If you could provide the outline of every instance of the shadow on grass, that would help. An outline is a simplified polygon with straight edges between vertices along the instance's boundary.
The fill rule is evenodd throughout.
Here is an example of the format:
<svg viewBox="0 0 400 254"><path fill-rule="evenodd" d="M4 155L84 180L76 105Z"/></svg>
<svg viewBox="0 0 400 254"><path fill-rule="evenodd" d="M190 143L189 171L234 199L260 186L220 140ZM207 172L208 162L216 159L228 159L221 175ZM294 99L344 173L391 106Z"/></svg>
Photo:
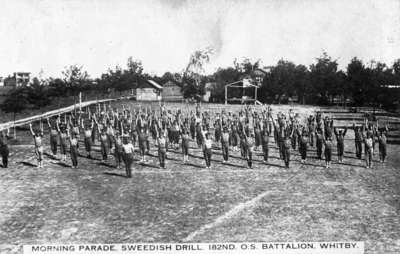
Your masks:
<svg viewBox="0 0 400 254"><path fill-rule="evenodd" d="M169 157L166 158L166 160L176 161L180 162L178 161L182 161L182 160L174 158L169 156Z"/></svg>
<svg viewBox="0 0 400 254"><path fill-rule="evenodd" d="M337 162L331 163L334 165L339 165L337 166L343 165L353 167L365 168L365 162L363 165L353 164L346 162L340 162L340 163L336 161Z"/></svg>
<svg viewBox="0 0 400 254"><path fill-rule="evenodd" d="M58 160L57 156L56 156L52 154L50 154L46 152L42 153L47 157L54 160Z"/></svg>
<svg viewBox="0 0 400 254"><path fill-rule="evenodd" d="M205 167L197 164L191 163L190 162L183 165L191 166L197 168L203 168Z"/></svg>
<svg viewBox="0 0 400 254"><path fill-rule="evenodd" d="M59 161L54 164L57 164L61 166L67 168L68 168L72 167L64 162Z"/></svg>
<svg viewBox="0 0 400 254"><path fill-rule="evenodd" d="M220 163L223 165L230 166L230 167L234 167L242 169L245 169L246 167L247 166L234 164L227 162L224 163Z"/></svg>
<svg viewBox="0 0 400 254"><path fill-rule="evenodd" d="M144 167L148 167L152 168L159 169L159 167L151 164L143 163L138 163L137 165Z"/></svg>
<svg viewBox="0 0 400 254"><path fill-rule="evenodd" d="M116 168L114 166L104 162L97 162L99 163L95 163L100 166L104 166L110 168Z"/></svg>
<svg viewBox="0 0 400 254"><path fill-rule="evenodd" d="M265 165L275 167L286 169L286 167L282 165L269 162L264 162L261 164Z"/></svg>
<svg viewBox="0 0 400 254"><path fill-rule="evenodd" d="M78 157L90 160L97 161L102 161L100 160L102 159L98 158L93 157L93 155L89 158L90 157L80 154L79 153Z"/></svg>
<svg viewBox="0 0 400 254"><path fill-rule="evenodd" d="M19 164L21 164L25 166L34 167L35 167L36 169L37 165L35 165L29 162L24 161L20 161Z"/></svg>
<svg viewBox="0 0 400 254"><path fill-rule="evenodd" d="M111 172L104 172L103 174L112 176L116 176L126 178L128 177L124 174L117 173Z"/></svg>

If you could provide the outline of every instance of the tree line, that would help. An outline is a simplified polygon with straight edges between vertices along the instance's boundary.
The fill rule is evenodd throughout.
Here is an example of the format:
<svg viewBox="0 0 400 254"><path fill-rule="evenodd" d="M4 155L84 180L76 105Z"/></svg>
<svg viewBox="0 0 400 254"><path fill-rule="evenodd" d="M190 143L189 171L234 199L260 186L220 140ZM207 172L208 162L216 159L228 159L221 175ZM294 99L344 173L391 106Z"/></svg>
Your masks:
<svg viewBox="0 0 400 254"><path fill-rule="evenodd" d="M288 103L294 97L299 104L329 105L346 103L353 106L371 106L392 109L396 108L400 97L400 89L391 87L400 85L400 59L396 60L391 66L375 61L365 63L357 58L353 58L344 70L339 70L337 61L325 53L315 59L313 64L307 66L282 59L275 65L264 68L259 60L254 62L249 59L235 60L232 66L218 69L212 74L204 74L204 65L209 62L212 49L198 50L191 56L189 62L184 70L178 73L166 72L162 76L152 75L145 72L141 61L129 57L125 67L116 66L114 69L110 69L98 78L92 79L82 66L73 65L66 67L62 73L62 78L54 78L42 79L35 77L29 86L19 87L11 91L1 106L2 111L17 113L27 108L40 108L46 106L61 97L76 96L81 92L107 96L111 91L120 92L135 89L137 85L148 79L152 79L162 85L170 80L180 86L185 98L200 99L208 88L211 93L211 102L223 102L225 98L225 85L240 80L245 77L254 78L255 70L263 70L265 74L259 87L258 100L264 103ZM235 96L241 96L244 91L237 91Z"/></svg>

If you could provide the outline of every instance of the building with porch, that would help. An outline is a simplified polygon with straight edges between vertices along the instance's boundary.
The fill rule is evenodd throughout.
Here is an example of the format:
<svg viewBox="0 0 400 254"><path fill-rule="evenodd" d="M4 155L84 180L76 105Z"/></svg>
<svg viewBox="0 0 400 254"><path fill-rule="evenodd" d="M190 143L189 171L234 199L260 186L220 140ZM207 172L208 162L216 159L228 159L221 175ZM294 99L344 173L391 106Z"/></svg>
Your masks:
<svg viewBox="0 0 400 254"><path fill-rule="evenodd" d="M178 83L172 81L168 81L163 85L162 92L162 100L165 101L181 101L184 99L181 86L177 84Z"/></svg>
<svg viewBox="0 0 400 254"><path fill-rule="evenodd" d="M136 100L139 101L160 101L161 99L161 92L162 94L163 87L154 81L152 80L146 80L143 82L139 83L136 89Z"/></svg>

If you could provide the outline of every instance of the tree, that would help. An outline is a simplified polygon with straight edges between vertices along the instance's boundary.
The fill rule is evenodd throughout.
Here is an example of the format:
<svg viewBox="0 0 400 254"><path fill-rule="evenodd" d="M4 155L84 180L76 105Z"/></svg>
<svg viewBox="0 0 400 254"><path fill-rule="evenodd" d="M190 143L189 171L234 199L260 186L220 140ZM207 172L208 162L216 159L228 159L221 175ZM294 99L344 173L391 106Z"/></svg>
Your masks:
<svg viewBox="0 0 400 254"><path fill-rule="evenodd" d="M203 50L198 50L194 52L191 56L182 76L182 91L185 98L198 97L205 94L204 87L205 83L203 82L206 80L204 74L204 68L205 64L209 62L211 55L214 51L210 48L207 48Z"/></svg>
<svg viewBox="0 0 400 254"><path fill-rule="evenodd" d="M87 72L83 70L83 66L71 65L67 67L66 66L63 72L62 70L63 80L67 87L67 91L72 95L76 95L80 92L86 89L90 83L90 81L89 76Z"/></svg>
<svg viewBox="0 0 400 254"><path fill-rule="evenodd" d="M50 78L48 82L49 84L49 94L47 95L55 97L64 96L67 94L67 85L62 79L58 78L54 79Z"/></svg>
<svg viewBox="0 0 400 254"><path fill-rule="evenodd" d="M303 104L307 103L306 102L306 97L310 91L309 82L309 72L306 66L302 65L297 65L295 68L295 74L294 89L298 98L298 100Z"/></svg>
<svg viewBox="0 0 400 254"><path fill-rule="evenodd" d="M232 67L227 67L229 68L220 68L211 76L211 80L215 82L215 85L211 88L211 92L213 99L213 101L223 102L225 98L225 86L228 84L235 82L239 80L241 74L237 69ZM231 96L236 97L240 96L239 94L240 90L233 90L232 93L238 92L237 96L236 94L231 94Z"/></svg>
<svg viewBox="0 0 400 254"><path fill-rule="evenodd" d="M337 70L338 64L336 60L332 60L331 56L328 56L326 52L323 52L323 55L317 58L317 63L310 66L310 79L312 83L313 93L319 95L320 99L319 103L324 104L328 104L330 100L332 103L334 98L338 93L339 89L338 88L338 79Z"/></svg>
<svg viewBox="0 0 400 254"><path fill-rule="evenodd" d="M25 87L21 87L13 90L8 94L4 102L0 105L1 109L2 110L7 113L13 113L13 121L15 122L16 118L16 114L17 114L21 112L25 109L26 109L28 105L27 94L27 90ZM15 136L15 128L14 130L14 138Z"/></svg>
<svg viewBox="0 0 400 254"><path fill-rule="evenodd" d="M271 102L275 100L280 104L283 95L291 96L294 95L294 91L296 78L296 65L291 62L283 60L279 60L276 66L272 67L269 73L267 73L263 80L261 88L260 99L263 101L267 101Z"/></svg>
<svg viewBox="0 0 400 254"><path fill-rule="evenodd" d="M143 74L143 66L141 61L139 60L135 60L131 57L129 57L127 63L127 67L128 67L127 71L132 74L137 75L139 76Z"/></svg>
<svg viewBox="0 0 400 254"><path fill-rule="evenodd" d="M367 76L367 72L364 65L361 60L357 59L358 58L353 58L347 67L347 80L349 84L349 89L352 97L354 101L355 105L363 105L365 101L366 95L366 91L365 80L366 82L368 78Z"/></svg>
<svg viewBox="0 0 400 254"><path fill-rule="evenodd" d="M254 70L260 67L261 61L260 59L259 59L253 63L251 61L249 58L244 58L241 63L237 61L239 60L235 59L234 62L235 69L243 75L249 75L251 76Z"/></svg>
<svg viewBox="0 0 400 254"><path fill-rule="evenodd" d="M48 91L47 87L42 84L39 80L39 79L35 77L32 81L31 85L27 88L27 101L35 108L40 108L49 105L51 101L49 97Z"/></svg>

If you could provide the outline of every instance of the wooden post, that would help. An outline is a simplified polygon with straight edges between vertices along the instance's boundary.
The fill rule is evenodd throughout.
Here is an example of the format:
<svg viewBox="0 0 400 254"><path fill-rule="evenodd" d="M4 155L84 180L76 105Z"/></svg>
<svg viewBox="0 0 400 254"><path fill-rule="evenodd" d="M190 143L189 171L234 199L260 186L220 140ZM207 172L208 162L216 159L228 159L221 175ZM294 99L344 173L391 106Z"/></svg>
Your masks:
<svg viewBox="0 0 400 254"><path fill-rule="evenodd" d="M255 87L255 104L256 106L257 98L257 93L258 87Z"/></svg>
<svg viewBox="0 0 400 254"><path fill-rule="evenodd" d="M79 92L79 112L83 111L82 110L82 104L81 106L82 102L82 94L83 93Z"/></svg>
<svg viewBox="0 0 400 254"><path fill-rule="evenodd" d="M227 105L227 86L225 86L225 105Z"/></svg>
<svg viewBox="0 0 400 254"><path fill-rule="evenodd" d="M16 136L16 126L15 128L16 115L14 111L13 116L13 122L14 120L13 129L14 139L18 138Z"/></svg>

